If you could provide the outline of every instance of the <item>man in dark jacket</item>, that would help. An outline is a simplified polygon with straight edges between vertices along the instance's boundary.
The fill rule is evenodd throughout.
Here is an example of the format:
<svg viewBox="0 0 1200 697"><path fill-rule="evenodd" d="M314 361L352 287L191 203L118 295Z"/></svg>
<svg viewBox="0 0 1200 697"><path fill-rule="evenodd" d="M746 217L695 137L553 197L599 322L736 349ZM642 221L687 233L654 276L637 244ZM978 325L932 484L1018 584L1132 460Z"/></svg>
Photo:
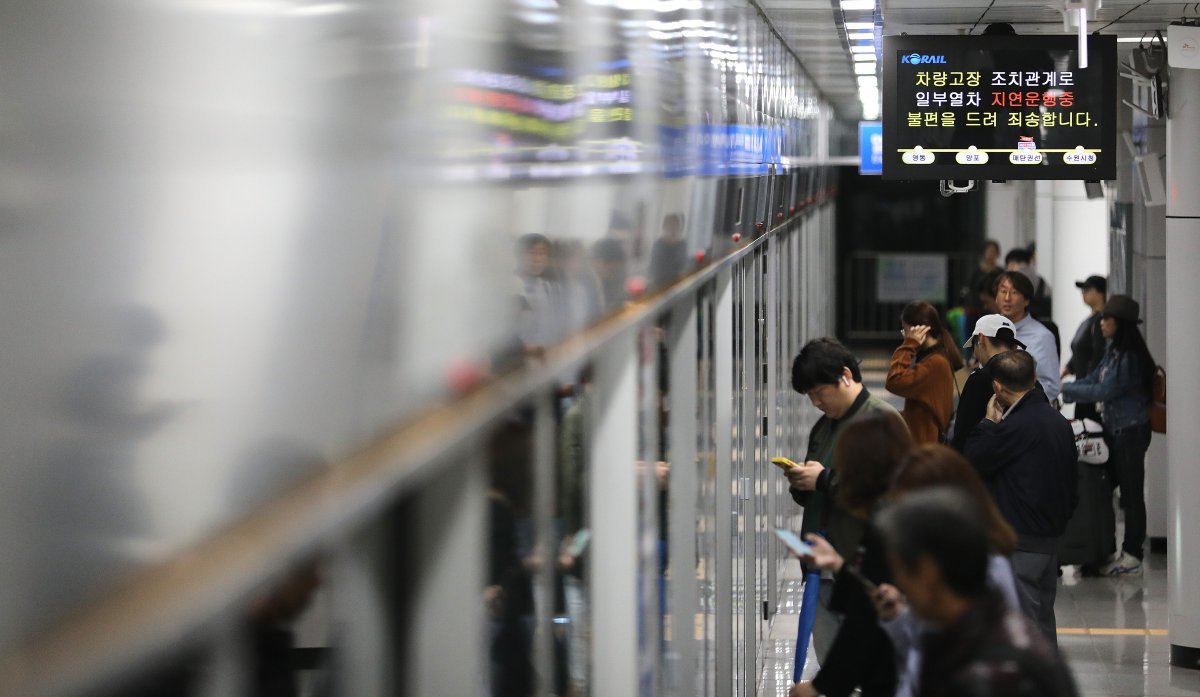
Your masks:
<svg viewBox="0 0 1200 697"><path fill-rule="evenodd" d="M1100 330L1100 318L1107 299L1107 283L1105 277L1094 275L1074 284L1081 289L1083 302L1091 308L1091 314L1079 326L1070 344L1072 356L1062 370L1062 376L1073 375L1078 378L1086 377L1101 362L1106 346L1106 341ZM1100 422L1100 417L1095 403L1082 402L1075 405L1075 419L1090 418Z"/></svg>
<svg viewBox="0 0 1200 697"><path fill-rule="evenodd" d="M794 360L792 368L792 385L795 390L808 396L813 405L824 414L810 431L804 464L787 471L791 495L796 502L805 508L800 535L824 531L831 543L843 557L852 557L860 542L865 529L865 523L833 505L837 484L837 464L833 460L837 439L843 425L856 415L882 410L898 414L895 408L881 399L870 394L862 382L858 359L836 339L820 338L807 343Z"/></svg>
<svg viewBox="0 0 1200 697"><path fill-rule="evenodd" d="M1077 454L1072 429L1064 417L1049 405L1044 394L1036 390L1036 366L1032 357L1024 351L1010 351L994 358L990 364L995 394L984 419L974 427L968 437L964 454L978 469L1002 514L1018 534L1018 546L1011 559L1022 609L1036 622L1052 643L1056 644L1056 623L1054 610L1057 582L1057 544L1077 503L1076 476Z"/></svg>
<svg viewBox="0 0 1200 697"><path fill-rule="evenodd" d="M1077 694L1069 671L1058 654L1028 619L1007 609L1000 595L988 586L989 545L985 521L969 499L959 489L937 488L915 493L877 515L875 526L885 537L893 578L906 596L911 610L931 628L921 635L922 662L916 691L919 697L1071 697Z"/></svg>
<svg viewBox="0 0 1200 697"><path fill-rule="evenodd" d="M964 450L967 438L974 426L984 418L988 404L993 397L992 376L988 364L994 357L1012 350L1024 350L1026 346L1015 338L1015 326L1012 321L1000 314L983 315L977 322L972 334L964 344L964 348L970 348L980 367L969 375L962 388L954 420L950 445L960 452ZM1039 382L1036 389L1042 390Z"/></svg>
<svg viewBox="0 0 1200 697"><path fill-rule="evenodd" d="M833 456L838 438L844 425L854 416L880 410L900 414L895 408L869 392L863 384L858 359L845 347L833 338L818 338L807 343L794 360L792 367L792 387L806 396L823 415L811 428L803 464L787 471L791 496L804 510L801 534L825 532L830 542L844 558L853 558L866 529L865 522L836 505L838 468ZM813 634L814 649L821 661L825 660L837 632L838 620L823 608L817 612ZM829 602L829 584L821 584L821 594L824 601Z"/></svg>

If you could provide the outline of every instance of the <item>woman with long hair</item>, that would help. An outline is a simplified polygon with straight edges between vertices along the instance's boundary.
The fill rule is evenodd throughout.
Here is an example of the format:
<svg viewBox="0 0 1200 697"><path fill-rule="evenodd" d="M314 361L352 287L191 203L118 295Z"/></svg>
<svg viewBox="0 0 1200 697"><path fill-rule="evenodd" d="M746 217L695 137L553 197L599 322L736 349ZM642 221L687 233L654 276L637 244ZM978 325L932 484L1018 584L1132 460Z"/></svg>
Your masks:
<svg viewBox="0 0 1200 697"><path fill-rule="evenodd" d="M975 468L957 451L939 444L927 444L917 447L900 462L895 472L889 498L900 499L917 491L947 486L961 490L974 505L986 526L989 545L988 584L994 595L998 595L1010 611L1020 612L1020 607L1013 571L1008 557L1016 549L1017 535L996 506ZM899 667L896 697L912 697L919 693L918 684L922 662L920 634L921 626L897 588L889 584L882 584L874 597L882 626L892 642Z"/></svg>
<svg viewBox="0 0 1200 697"><path fill-rule="evenodd" d="M813 534L806 536L814 553L804 561L835 573L829 608L844 615L828 650L822 658L820 670L812 681L793 684L790 697L809 697L820 694L829 697L847 697L858 687L864 697L892 697L896 683L896 667L892 645L879 623L874 604L861 580L865 578L875 584L889 582L891 578L881 539L866 525L889 489L897 464L913 445L904 423L893 411L875 411L852 418L845 426L835 447L838 483L834 505L862 524L861 544L850 563L823 537Z"/></svg>
<svg viewBox="0 0 1200 697"><path fill-rule="evenodd" d="M956 387L954 373L964 366L964 361L955 341L934 307L927 302L917 301L908 304L901 313L903 342L893 353L885 385L888 391L906 399L902 414L916 444L947 442L950 423L953 413Z"/></svg>
<svg viewBox="0 0 1200 697"><path fill-rule="evenodd" d="M1138 303L1126 295L1109 296L1101 314L1100 329L1106 341L1106 349L1099 365L1086 376L1064 385L1062 395L1065 402L1102 402L1104 428L1110 451L1108 466L1120 491L1120 504L1125 516L1124 537L1119 554L1101 570L1108 575L1138 575L1142 574L1143 546L1146 530L1146 511L1144 495L1144 460L1151 436L1147 407L1151 399L1156 364L1136 324L1140 324Z"/></svg>

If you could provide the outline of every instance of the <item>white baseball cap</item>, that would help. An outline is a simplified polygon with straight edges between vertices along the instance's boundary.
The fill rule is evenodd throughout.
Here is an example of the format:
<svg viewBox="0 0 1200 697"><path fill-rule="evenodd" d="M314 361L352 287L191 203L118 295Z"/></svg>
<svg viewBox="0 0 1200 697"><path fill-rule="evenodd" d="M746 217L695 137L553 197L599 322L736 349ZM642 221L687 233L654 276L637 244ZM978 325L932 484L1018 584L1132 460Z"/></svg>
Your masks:
<svg viewBox="0 0 1200 697"><path fill-rule="evenodd" d="M1012 321L1000 314L990 314L982 317L976 322L974 330L963 346L967 348L971 347L975 336L980 335L995 338L1000 330L1006 330L1011 333L1012 340L1019 349L1027 348L1022 342L1016 340L1016 329Z"/></svg>

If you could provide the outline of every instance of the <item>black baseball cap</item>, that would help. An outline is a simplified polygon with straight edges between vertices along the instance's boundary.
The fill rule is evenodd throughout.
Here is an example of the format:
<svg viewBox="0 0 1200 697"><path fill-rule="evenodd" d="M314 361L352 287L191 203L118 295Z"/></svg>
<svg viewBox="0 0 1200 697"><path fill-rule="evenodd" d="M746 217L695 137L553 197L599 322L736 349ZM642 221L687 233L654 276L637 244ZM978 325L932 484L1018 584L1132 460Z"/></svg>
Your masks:
<svg viewBox="0 0 1200 697"><path fill-rule="evenodd" d="M1092 288L1107 296L1107 282L1105 277L1097 275L1093 275L1082 281L1076 281L1075 286L1080 289Z"/></svg>

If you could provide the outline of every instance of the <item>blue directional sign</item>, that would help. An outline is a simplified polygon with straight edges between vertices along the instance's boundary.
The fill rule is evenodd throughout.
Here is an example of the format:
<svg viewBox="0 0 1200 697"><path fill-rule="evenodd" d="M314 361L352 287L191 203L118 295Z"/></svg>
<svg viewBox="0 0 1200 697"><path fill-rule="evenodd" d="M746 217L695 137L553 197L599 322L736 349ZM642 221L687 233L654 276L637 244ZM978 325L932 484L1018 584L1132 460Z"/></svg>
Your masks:
<svg viewBox="0 0 1200 697"><path fill-rule="evenodd" d="M883 157L883 136L882 121L861 121L859 125L859 146L860 162L859 173L866 175L882 175Z"/></svg>

